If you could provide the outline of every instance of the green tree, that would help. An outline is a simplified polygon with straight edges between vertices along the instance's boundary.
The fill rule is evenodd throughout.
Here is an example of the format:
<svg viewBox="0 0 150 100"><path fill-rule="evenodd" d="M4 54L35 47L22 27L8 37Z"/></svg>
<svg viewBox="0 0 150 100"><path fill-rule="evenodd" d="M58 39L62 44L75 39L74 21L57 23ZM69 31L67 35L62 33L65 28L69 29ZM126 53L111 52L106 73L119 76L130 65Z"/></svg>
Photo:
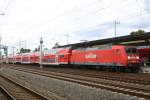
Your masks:
<svg viewBox="0 0 150 100"><path fill-rule="evenodd" d="M44 50L48 50L48 48L44 48Z"/></svg>
<svg viewBox="0 0 150 100"><path fill-rule="evenodd" d="M40 47L36 48L32 51L35 52L40 51Z"/></svg>
<svg viewBox="0 0 150 100"><path fill-rule="evenodd" d="M21 48L20 51L20 53L27 53L32 52L30 51L32 50L28 49Z"/></svg>
<svg viewBox="0 0 150 100"><path fill-rule="evenodd" d="M138 31L134 31L129 34L131 35L140 35L145 33L145 31L140 29Z"/></svg>

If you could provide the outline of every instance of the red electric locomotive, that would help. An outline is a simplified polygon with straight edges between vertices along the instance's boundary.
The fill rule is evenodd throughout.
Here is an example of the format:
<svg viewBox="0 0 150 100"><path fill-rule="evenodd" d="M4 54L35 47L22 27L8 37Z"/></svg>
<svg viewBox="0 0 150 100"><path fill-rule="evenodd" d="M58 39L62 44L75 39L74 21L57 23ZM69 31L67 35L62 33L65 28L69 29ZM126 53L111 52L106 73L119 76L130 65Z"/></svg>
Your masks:
<svg viewBox="0 0 150 100"><path fill-rule="evenodd" d="M118 45L118 46L107 47L105 48L101 47L85 48L80 48L72 50L71 59L71 64L86 65L92 65L96 66L105 65L105 67L109 67L119 69L128 69L137 70L139 67L139 56L137 52L137 49L133 47L130 47Z"/></svg>

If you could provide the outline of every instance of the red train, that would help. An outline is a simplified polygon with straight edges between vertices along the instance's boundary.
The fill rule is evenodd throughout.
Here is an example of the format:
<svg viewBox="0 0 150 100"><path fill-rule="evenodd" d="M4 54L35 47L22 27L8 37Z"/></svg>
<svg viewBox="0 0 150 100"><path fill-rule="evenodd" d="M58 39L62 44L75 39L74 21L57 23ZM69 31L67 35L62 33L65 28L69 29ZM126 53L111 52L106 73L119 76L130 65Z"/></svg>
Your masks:
<svg viewBox="0 0 150 100"><path fill-rule="evenodd" d="M70 65L68 64L77 65L89 65L93 67L95 66L102 67L108 67L113 68L118 70L123 69L128 69L137 70L139 67L140 63L139 54L138 55L137 50L135 47L119 45L114 45L116 46L103 46L80 48L74 48L74 49L70 47L62 48L57 48L43 51L42 64L47 65ZM33 52L35 53L30 53L18 54L14 56L14 58L11 57L13 56L8 56L7 61L6 59L4 60L10 63L14 62L15 63L39 64L39 52Z"/></svg>

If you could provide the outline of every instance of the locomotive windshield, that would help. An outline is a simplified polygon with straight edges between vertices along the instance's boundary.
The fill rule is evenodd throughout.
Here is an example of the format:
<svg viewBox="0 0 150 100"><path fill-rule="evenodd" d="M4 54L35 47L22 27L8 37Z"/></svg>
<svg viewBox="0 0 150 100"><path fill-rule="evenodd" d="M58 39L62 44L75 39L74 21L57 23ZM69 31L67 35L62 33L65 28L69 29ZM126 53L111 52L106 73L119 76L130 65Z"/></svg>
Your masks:
<svg viewBox="0 0 150 100"><path fill-rule="evenodd" d="M133 54L137 53L137 49L135 48L126 48L126 53L129 54Z"/></svg>

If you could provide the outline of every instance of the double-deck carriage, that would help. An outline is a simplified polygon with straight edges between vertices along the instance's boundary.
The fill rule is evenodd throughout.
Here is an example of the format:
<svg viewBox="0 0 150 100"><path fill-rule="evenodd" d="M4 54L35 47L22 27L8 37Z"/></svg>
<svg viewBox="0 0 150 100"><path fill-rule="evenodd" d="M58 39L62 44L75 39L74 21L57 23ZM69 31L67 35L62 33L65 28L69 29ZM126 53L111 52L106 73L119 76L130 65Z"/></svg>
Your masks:
<svg viewBox="0 0 150 100"><path fill-rule="evenodd" d="M25 53L21 54L22 57L21 64L30 64L31 62L30 57L31 53Z"/></svg>
<svg viewBox="0 0 150 100"><path fill-rule="evenodd" d="M45 50L43 53L42 63L45 65L65 65L70 63L70 56L71 50L67 48L55 48L57 49Z"/></svg>
<svg viewBox="0 0 150 100"><path fill-rule="evenodd" d="M2 63L8 64L8 57L7 56L3 56L2 59Z"/></svg>
<svg viewBox="0 0 150 100"><path fill-rule="evenodd" d="M20 64L21 64L22 60L22 54L17 54L13 57L15 58L15 63Z"/></svg>
<svg viewBox="0 0 150 100"><path fill-rule="evenodd" d="M39 52L34 52L30 54L30 63L33 64L39 64Z"/></svg>
<svg viewBox="0 0 150 100"><path fill-rule="evenodd" d="M8 63L10 64L15 63L15 57L13 55L9 55L7 59L8 59Z"/></svg>
<svg viewBox="0 0 150 100"><path fill-rule="evenodd" d="M44 50L43 53L42 64L47 65L59 65L58 60L58 49L53 49L49 50Z"/></svg>

